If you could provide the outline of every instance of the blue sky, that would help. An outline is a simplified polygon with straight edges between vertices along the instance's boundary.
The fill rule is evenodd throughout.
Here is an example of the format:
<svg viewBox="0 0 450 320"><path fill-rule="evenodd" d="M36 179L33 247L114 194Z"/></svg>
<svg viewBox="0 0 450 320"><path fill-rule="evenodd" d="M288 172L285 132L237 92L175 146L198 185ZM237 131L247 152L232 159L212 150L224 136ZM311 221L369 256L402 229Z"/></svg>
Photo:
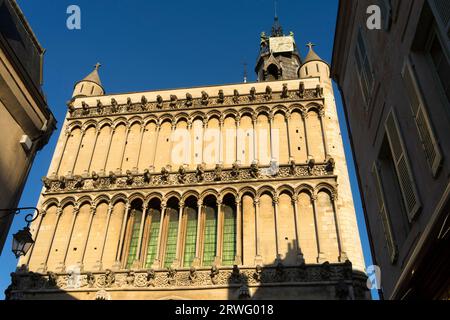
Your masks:
<svg viewBox="0 0 450 320"><path fill-rule="evenodd" d="M49 105L58 121L58 131L54 133L49 143L37 156L21 199L20 206L34 206L37 202L41 188L40 178L46 175L66 111L66 102L70 99L74 84L90 72L97 61L101 63L100 75L106 91L111 93L241 82L243 75L243 62L247 62L249 71L249 81L255 81L253 70L258 52L259 36L262 31L270 32L274 13L273 0L238 0L218 1L196 0L190 1L138 0L118 1L83 0L33 1L18 0L19 4L43 47L47 50L45 56L44 89ZM280 0L278 7L278 14L285 33L293 31L302 55L306 54L305 44L310 41L316 44L316 52L324 59L331 63L331 59L338 0L309 1L305 0ZM361 205L339 93L335 87L336 98L346 152L366 264L371 265L370 251ZM15 270L16 260L10 249L12 234L24 226L23 215L15 219L0 259L0 298L10 282L9 274ZM74 4L81 8L81 30L66 29L67 7Z"/></svg>

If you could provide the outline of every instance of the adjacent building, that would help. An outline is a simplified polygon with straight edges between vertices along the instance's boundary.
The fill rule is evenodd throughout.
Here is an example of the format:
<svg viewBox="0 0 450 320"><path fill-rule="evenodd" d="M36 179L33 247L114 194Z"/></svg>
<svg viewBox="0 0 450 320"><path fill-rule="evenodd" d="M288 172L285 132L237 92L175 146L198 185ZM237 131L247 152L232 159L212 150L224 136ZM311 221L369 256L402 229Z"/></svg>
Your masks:
<svg viewBox="0 0 450 320"><path fill-rule="evenodd" d="M13 275L9 295L12 299L366 299L370 297L367 289L363 258L328 64L317 55L309 43L309 54L302 60L292 33L286 36L276 18L271 34L261 33L259 54L256 66L257 82L116 94L106 94L99 77L97 64L93 72L75 85L74 92L38 205L43 213L31 227L37 244L20 260L18 271Z"/></svg>
<svg viewBox="0 0 450 320"><path fill-rule="evenodd" d="M0 143L0 209L12 209L17 207L30 169L36 154L42 147L46 145L51 134L55 128L56 121L48 107L45 97L41 89L44 51L16 2L12 0L0 0L0 127L3 133ZM0 212L0 254L2 250L14 216L7 212Z"/></svg>
<svg viewBox="0 0 450 320"><path fill-rule="evenodd" d="M383 1L340 1L332 66L332 76L337 82L342 93L365 211L365 215L375 263L380 267L382 292L385 299L448 299L450 286L450 238L449 234L450 190L450 19L450 4L448 0ZM369 30L367 20L378 10L370 5L378 6L382 18L381 29Z"/></svg>

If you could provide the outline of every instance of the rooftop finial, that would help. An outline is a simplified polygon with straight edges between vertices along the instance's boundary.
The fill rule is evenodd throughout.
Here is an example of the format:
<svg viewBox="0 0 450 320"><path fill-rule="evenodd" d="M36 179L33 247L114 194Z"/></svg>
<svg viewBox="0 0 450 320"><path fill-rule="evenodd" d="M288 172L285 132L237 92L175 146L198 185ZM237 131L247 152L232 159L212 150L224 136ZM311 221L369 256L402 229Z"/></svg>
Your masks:
<svg viewBox="0 0 450 320"><path fill-rule="evenodd" d="M96 71L97 70L101 67L101 64L98 62L97 62L94 67Z"/></svg>
<svg viewBox="0 0 450 320"><path fill-rule="evenodd" d="M307 47L311 50L313 50L313 47L316 45L311 42L310 42L306 44L306 48Z"/></svg>
<svg viewBox="0 0 450 320"><path fill-rule="evenodd" d="M274 23L273 23L271 36L274 37L282 37L283 35L283 31L281 26L279 22L278 13L278 1L276 0L274 0L274 15L275 13L274 19Z"/></svg>
<svg viewBox="0 0 450 320"><path fill-rule="evenodd" d="M244 61L243 64L244 69L244 73L243 78L244 76L243 81L245 83L247 83L247 62Z"/></svg>
<svg viewBox="0 0 450 320"><path fill-rule="evenodd" d="M278 2L277 0L274 0L274 15L275 19L279 19L278 18L277 10Z"/></svg>

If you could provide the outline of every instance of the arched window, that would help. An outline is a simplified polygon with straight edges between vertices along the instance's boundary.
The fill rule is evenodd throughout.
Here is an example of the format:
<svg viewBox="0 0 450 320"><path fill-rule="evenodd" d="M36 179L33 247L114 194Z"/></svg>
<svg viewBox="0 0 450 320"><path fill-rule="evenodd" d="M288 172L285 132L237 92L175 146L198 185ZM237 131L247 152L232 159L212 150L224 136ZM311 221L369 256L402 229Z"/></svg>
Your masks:
<svg viewBox="0 0 450 320"><path fill-rule="evenodd" d="M204 219L203 242L203 258L202 262L203 266L209 266L213 264L216 255L217 235L217 208L216 199L212 196L207 196L204 201Z"/></svg>
<svg viewBox="0 0 450 320"><path fill-rule="evenodd" d="M196 252L197 225L197 211L198 211L197 207L196 198L191 197L187 199L185 207L186 226L185 233L184 247L183 266L186 267L190 267L194 260Z"/></svg>
<svg viewBox="0 0 450 320"><path fill-rule="evenodd" d="M223 221L222 260L222 265L226 266L233 265L235 260L236 252L236 206L234 197L231 195L225 195L224 202L222 207L224 220Z"/></svg>
<svg viewBox="0 0 450 320"><path fill-rule="evenodd" d="M277 66L273 64L271 64L267 69L267 79L265 80L269 81L278 80L279 76L279 70Z"/></svg>
<svg viewBox="0 0 450 320"><path fill-rule="evenodd" d="M146 235L145 239L146 239L145 243L147 244L145 260L145 265L146 269L151 267L156 257L158 240L159 232L160 228L161 212L161 205L159 199L155 199L150 201L149 206L149 213L147 217L146 226Z"/></svg>
<svg viewBox="0 0 450 320"><path fill-rule="evenodd" d="M142 208L142 200L134 200L131 205L131 211L129 215L127 226L127 241L125 244L128 249L126 256L126 268L129 269L137 258L137 251L139 239L140 227L143 213Z"/></svg>
<svg viewBox="0 0 450 320"><path fill-rule="evenodd" d="M168 201L168 205L166 211L166 235L164 259L164 266L167 267L171 266L176 257L177 238L178 232L178 220L179 208L178 199L172 198Z"/></svg>

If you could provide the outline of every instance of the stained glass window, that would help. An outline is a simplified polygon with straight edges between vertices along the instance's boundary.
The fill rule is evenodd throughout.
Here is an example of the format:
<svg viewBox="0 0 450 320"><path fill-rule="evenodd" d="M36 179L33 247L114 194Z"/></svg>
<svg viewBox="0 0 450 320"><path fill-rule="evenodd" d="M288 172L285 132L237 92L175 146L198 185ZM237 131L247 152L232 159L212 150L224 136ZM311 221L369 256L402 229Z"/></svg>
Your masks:
<svg viewBox="0 0 450 320"><path fill-rule="evenodd" d="M126 266L128 270L132 265L135 260L136 260L137 248L139 240L139 235L140 227L142 216L142 212L141 210L133 209L132 216L132 223L133 223L132 227L131 238L128 253L127 262Z"/></svg>
<svg viewBox="0 0 450 320"><path fill-rule="evenodd" d="M216 235L217 223L217 216L216 211L213 207L205 206L205 218L204 235L203 244L204 242L203 251L203 266L210 266L213 264L216 253L217 233Z"/></svg>
<svg viewBox="0 0 450 320"><path fill-rule="evenodd" d="M172 208L167 208L169 220L167 232L166 249L165 254L164 265L167 269L173 262L176 257L177 238L178 230L178 211Z"/></svg>
<svg viewBox="0 0 450 320"><path fill-rule="evenodd" d="M188 207L186 207L187 222L186 225L185 245L184 252L184 264L183 262L184 267L190 267L195 257L196 249L197 227L197 213L195 209Z"/></svg>
<svg viewBox="0 0 450 320"><path fill-rule="evenodd" d="M148 238L147 254L145 264L146 268L150 268L152 265L156 257L157 248L158 240L160 225L160 214L159 210L151 209L151 213L150 228Z"/></svg>
<svg viewBox="0 0 450 320"><path fill-rule="evenodd" d="M235 209L232 207L224 204L223 209L224 218L223 229L222 260L222 264L226 266L233 265L234 263L236 252L236 220Z"/></svg>

